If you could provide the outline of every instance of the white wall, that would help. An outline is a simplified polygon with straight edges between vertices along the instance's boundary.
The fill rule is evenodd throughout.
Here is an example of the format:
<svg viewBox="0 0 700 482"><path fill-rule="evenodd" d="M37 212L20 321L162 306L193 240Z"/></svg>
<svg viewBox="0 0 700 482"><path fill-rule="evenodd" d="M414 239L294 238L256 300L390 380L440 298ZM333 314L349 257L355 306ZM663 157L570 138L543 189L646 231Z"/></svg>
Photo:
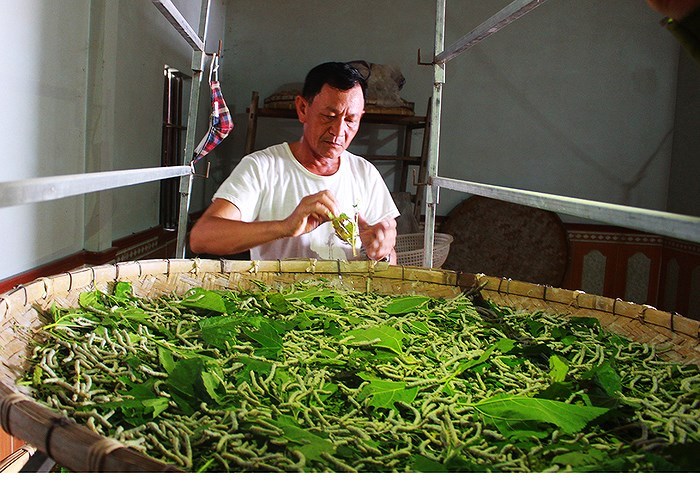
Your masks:
<svg viewBox="0 0 700 482"><path fill-rule="evenodd" d="M0 0L0 30L5 38L3 86L0 96L0 145L4 153L0 171L0 181L83 172L84 167L85 129L86 62L88 45L89 0L70 0L59 2L48 2L40 0ZM0 229L2 233L3 261L0 265L0 278L22 271L41 263L81 250L83 245L83 204L80 198L69 198L64 200L0 209Z"/></svg>
<svg viewBox="0 0 700 482"><path fill-rule="evenodd" d="M674 106L677 45L672 37L658 26L657 17L640 1L569 1L546 2L522 19L499 32L448 65L444 97L441 174L449 177L468 178L476 181L655 209L665 209L670 161ZM448 44L460 30L459 16L471 17L452 0L447 15ZM475 16L481 18L489 15L491 2L483 2ZM456 196L445 196L444 203L450 205Z"/></svg>
<svg viewBox="0 0 700 482"><path fill-rule="evenodd" d="M697 185L697 64L682 63L674 132L678 44L641 0L562 0L548 2L448 64L444 100L440 171L443 175L660 209L670 208L700 215ZM163 65L168 64L190 74L191 49L150 2L139 0L0 0L0 29L11 44L5 51L5 69L0 97L0 143L5 153L0 181L97 170L155 166L159 164ZM352 2L213 0L207 50L223 39L222 88L237 123L236 131L211 156L212 178L195 181L192 211L206 207L211 194L241 156L246 127L245 110L255 89L265 98L285 83L300 82L311 67L326 60L356 60L398 64L407 80L401 96L416 104L416 113L424 114L431 91L432 69L415 63L418 49L429 59L434 44L434 2L430 0L356 0ZM4 234L0 279L84 249L106 246L114 239L158 224L158 188L155 184L25 206L0 208L0 229ZM448 0L446 43L449 44L510 2L505 0ZM300 131L295 122L259 132L259 146L297 137ZM200 1L178 0L174 2L196 29ZM210 93L203 86L197 142L206 129ZM439 214L447 214L464 196L443 190ZM394 134L378 130L378 144ZM387 171L390 186L394 171Z"/></svg>
<svg viewBox="0 0 700 482"><path fill-rule="evenodd" d="M440 175L662 210L666 208L674 119L678 43L658 25L658 16L639 0L561 0L548 2L447 64L443 100ZM221 180L240 156L245 135L245 112L252 90L257 90L264 99L285 83L302 81L307 70L322 61L364 59L372 62L399 64L407 81L401 97L416 103L416 113L423 114L431 91L432 71L416 64L417 49L429 60L434 38L434 2L425 0L330 2L315 0L301 2L229 0L224 86L238 113L239 126L232 141L226 143L228 159L217 174ZM446 46L450 44L510 2L506 0L483 1L451 0L447 2ZM299 131L288 123L265 129L259 126L258 146L297 136ZM446 215L465 195L443 189L438 214Z"/></svg>
<svg viewBox="0 0 700 482"><path fill-rule="evenodd" d="M6 41L3 88L0 94L0 145L6 154L0 172L0 182L63 174L160 166L163 90L163 66L167 64L191 75L192 50L151 2L140 0L0 0L0 28ZM98 250L108 248L114 239L158 225L158 182L56 201L0 209L0 229L5 235L2 242L4 260L0 267L0 279L86 249ZM221 0L212 0L207 51L214 50L223 33L224 5ZM175 4L196 31L199 25L200 0L176 0ZM209 111L209 90L206 83L203 87L198 137L204 134Z"/></svg>

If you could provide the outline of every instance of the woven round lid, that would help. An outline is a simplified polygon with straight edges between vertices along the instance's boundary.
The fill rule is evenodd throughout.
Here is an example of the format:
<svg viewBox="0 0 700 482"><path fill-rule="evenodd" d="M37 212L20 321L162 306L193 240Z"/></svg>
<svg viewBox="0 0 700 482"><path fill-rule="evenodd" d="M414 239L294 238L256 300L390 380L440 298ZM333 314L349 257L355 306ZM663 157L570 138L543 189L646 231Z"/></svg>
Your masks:
<svg viewBox="0 0 700 482"><path fill-rule="evenodd" d="M440 230L455 237L443 268L453 270L509 278L551 286L560 286L566 270L568 253L566 229L557 215L548 211L478 196L472 196L452 209Z"/></svg>

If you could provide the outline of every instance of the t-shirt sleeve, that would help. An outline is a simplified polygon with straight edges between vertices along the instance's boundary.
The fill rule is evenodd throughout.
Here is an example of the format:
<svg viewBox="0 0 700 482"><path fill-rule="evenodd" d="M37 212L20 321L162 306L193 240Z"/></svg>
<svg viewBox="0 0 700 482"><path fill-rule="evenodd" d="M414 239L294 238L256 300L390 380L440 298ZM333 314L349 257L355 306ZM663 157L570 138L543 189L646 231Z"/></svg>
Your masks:
<svg viewBox="0 0 700 482"><path fill-rule="evenodd" d="M242 221L250 222L257 218L259 212L261 195L264 191L263 183L265 178L260 172L261 167L258 161L252 156L245 156L233 170L229 176L221 185L213 196L213 199L224 199L236 205L240 212Z"/></svg>

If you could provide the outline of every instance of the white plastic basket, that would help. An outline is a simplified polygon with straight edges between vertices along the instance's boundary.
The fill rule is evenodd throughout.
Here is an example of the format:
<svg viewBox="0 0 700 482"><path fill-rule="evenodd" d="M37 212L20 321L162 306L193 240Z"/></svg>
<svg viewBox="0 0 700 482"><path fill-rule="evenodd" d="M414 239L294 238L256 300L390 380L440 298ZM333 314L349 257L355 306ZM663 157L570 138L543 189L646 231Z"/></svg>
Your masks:
<svg viewBox="0 0 700 482"><path fill-rule="evenodd" d="M400 265L413 266L423 266L424 242L424 233L419 233L414 233L398 235L396 241L395 249L397 256L397 263ZM434 233L433 262L433 268L440 268L445 261L449 252L450 246L454 238L451 235L443 233Z"/></svg>

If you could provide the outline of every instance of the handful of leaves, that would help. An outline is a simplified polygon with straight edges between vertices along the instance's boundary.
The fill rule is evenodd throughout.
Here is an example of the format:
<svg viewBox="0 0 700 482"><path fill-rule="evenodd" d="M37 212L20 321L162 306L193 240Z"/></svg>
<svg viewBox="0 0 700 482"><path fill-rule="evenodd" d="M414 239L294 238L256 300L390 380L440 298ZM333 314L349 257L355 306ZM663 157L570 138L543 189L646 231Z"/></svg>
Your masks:
<svg viewBox="0 0 700 482"><path fill-rule="evenodd" d="M347 214L343 213L336 217L331 212L330 216L331 222L337 236L343 241L351 245L353 254L353 256L356 256L356 249L355 242L359 234L359 227L356 219L351 219Z"/></svg>

